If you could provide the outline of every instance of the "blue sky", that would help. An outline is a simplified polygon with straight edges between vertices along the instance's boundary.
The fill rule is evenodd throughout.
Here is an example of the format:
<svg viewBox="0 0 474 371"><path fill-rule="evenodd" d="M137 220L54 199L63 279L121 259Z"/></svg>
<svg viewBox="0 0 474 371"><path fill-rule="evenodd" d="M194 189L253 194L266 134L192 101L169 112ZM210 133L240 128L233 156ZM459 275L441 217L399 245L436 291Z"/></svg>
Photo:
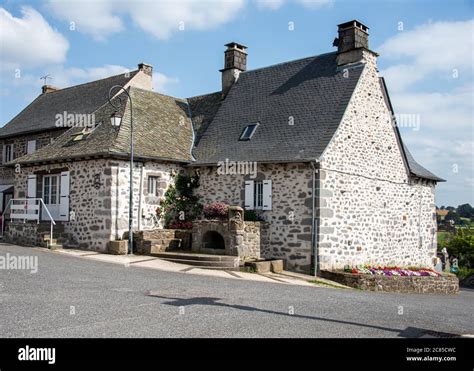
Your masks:
<svg viewBox="0 0 474 371"><path fill-rule="evenodd" d="M381 73L386 79L396 113L419 118L420 126L401 128L403 138L418 161L436 174L449 181L437 187L437 205L456 205L468 202L474 205L473 145L474 141L474 74L473 70L474 6L472 1L384 1L312 0L140 1L97 0L93 1L0 1L0 59L0 125L5 124L38 95L42 84L40 77L49 73L53 78L51 84L62 88L134 69L140 61L154 65L154 89L181 98L220 90L220 69L223 65L223 45L230 41L237 41L249 47L248 68L252 69L334 50L332 42L337 33L337 24L357 18L370 28L369 44L371 49L380 53L378 64Z"/></svg>

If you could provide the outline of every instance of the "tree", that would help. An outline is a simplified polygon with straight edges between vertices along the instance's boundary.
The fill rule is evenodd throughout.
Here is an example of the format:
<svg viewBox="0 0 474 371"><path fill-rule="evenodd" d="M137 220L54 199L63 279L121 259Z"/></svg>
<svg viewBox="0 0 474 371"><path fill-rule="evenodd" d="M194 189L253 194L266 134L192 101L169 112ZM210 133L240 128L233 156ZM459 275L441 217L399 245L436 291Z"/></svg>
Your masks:
<svg viewBox="0 0 474 371"><path fill-rule="evenodd" d="M458 258L459 265L463 267L470 268L474 268L474 232L465 228L459 228L457 231L455 236L447 242L447 250L450 257L454 257Z"/></svg>
<svg viewBox="0 0 474 371"><path fill-rule="evenodd" d="M451 212L450 210L446 216L445 216L444 220L447 222L452 220L454 223L455 224L459 224L461 220L459 216L455 211L451 210Z"/></svg>
<svg viewBox="0 0 474 371"><path fill-rule="evenodd" d="M457 214L460 216L458 217L471 218L473 215L474 217L474 211L473 207L470 204L466 203L468 204L463 204L458 206L457 209Z"/></svg>

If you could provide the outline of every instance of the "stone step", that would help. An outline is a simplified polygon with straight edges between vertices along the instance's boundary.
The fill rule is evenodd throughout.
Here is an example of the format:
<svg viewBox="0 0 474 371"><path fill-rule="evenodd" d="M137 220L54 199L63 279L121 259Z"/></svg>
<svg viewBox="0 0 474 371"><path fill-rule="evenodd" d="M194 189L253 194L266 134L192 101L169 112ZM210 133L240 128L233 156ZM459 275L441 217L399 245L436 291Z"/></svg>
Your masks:
<svg viewBox="0 0 474 371"><path fill-rule="evenodd" d="M191 261L196 261L229 262L233 262L240 259L235 256L220 255L202 254L193 253L171 252L161 252L159 253L152 254L152 256L162 258L179 259Z"/></svg>

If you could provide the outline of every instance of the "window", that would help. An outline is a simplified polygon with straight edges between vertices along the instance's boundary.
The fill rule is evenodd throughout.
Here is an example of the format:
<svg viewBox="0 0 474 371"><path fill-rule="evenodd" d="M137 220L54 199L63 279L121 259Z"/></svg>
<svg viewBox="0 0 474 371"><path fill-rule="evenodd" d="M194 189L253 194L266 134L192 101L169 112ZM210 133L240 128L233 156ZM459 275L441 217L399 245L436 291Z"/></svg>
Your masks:
<svg viewBox="0 0 474 371"><path fill-rule="evenodd" d="M6 163L13 160L14 159L13 144L5 144L3 148L3 162Z"/></svg>
<svg viewBox="0 0 474 371"><path fill-rule="evenodd" d="M29 154L33 153L36 149L36 140L31 140L27 142L27 154Z"/></svg>
<svg viewBox="0 0 474 371"><path fill-rule="evenodd" d="M270 180L256 181L250 180L245 182L245 209L250 210L272 210L272 181Z"/></svg>
<svg viewBox="0 0 474 371"><path fill-rule="evenodd" d="M149 176L148 181L148 193L149 195L158 196L159 182L159 177L157 176Z"/></svg>
<svg viewBox="0 0 474 371"><path fill-rule="evenodd" d="M258 182L254 182L254 209L262 209L263 207L263 182L259 181Z"/></svg>
<svg viewBox="0 0 474 371"><path fill-rule="evenodd" d="M43 178L43 200L46 205L59 205L59 197L60 191L59 193L60 181L60 174L56 175L45 175Z"/></svg>
<svg viewBox="0 0 474 371"><path fill-rule="evenodd" d="M255 132L257 127L258 127L259 123L254 123L256 124L251 124L246 127L243 131L239 139L239 140L243 141L247 141L251 139Z"/></svg>
<svg viewBox="0 0 474 371"><path fill-rule="evenodd" d="M98 123L97 125L85 127L84 129L78 132L71 134L72 139L67 143L72 144L76 142L84 140L95 131L95 129L101 125L103 123Z"/></svg>

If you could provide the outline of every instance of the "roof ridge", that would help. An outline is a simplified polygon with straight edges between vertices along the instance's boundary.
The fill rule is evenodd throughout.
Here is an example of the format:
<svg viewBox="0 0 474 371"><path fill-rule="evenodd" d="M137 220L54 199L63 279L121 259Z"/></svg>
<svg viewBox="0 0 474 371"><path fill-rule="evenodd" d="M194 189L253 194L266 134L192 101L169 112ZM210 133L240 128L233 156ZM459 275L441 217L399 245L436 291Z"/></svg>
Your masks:
<svg viewBox="0 0 474 371"><path fill-rule="evenodd" d="M292 63L299 62L309 59L325 56L332 54L337 54L336 50L333 52L329 52L306 57L300 58L294 60L283 62L278 63L267 66L241 72L242 74L246 74L246 73L258 71L279 66L281 66Z"/></svg>
<svg viewBox="0 0 474 371"><path fill-rule="evenodd" d="M100 79L94 80L79 84L70 86L63 88L57 88L57 90L47 93L49 96L49 94L53 94L58 92L62 92L62 91L79 87L86 85L95 83L100 81L104 81L110 79L115 78L119 76L124 75L127 73L125 72ZM127 72L131 75L133 73L138 73L139 70L137 69L138 70L129 71ZM41 97L44 94L40 94Z"/></svg>
<svg viewBox="0 0 474 371"><path fill-rule="evenodd" d="M194 96L188 97L187 96L186 100L192 99L199 98L212 95L218 94L222 94L222 91L220 90L218 91L217 91L210 93L202 94Z"/></svg>
<svg viewBox="0 0 474 371"><path fill-rule="evenodd" d="M165 97L170 98L176 99L181 101L186 102L186 99L188 98L182 98L169 95L158 92L151 90L145 89L138 87L133 86L129 86L130 91L135 90L143 91L149 93Z"/></svg>

